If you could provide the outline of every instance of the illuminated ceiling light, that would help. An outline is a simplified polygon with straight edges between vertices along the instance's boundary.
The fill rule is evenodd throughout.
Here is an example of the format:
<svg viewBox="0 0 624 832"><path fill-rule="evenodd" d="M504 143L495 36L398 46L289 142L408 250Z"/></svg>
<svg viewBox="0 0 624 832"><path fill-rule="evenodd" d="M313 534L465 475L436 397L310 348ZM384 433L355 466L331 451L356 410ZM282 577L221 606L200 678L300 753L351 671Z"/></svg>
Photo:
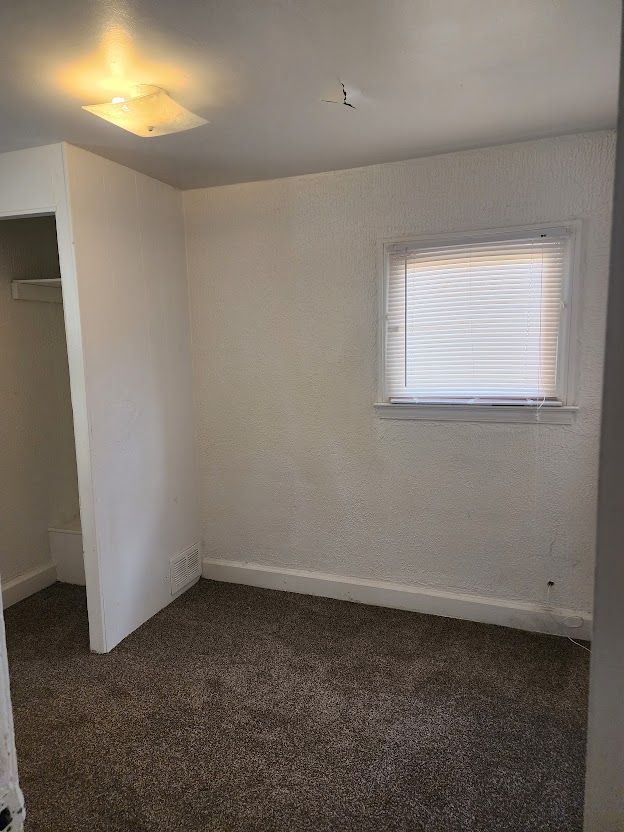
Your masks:
<svg viewBox="0 0 624 832"><path fill-rule="evenodd" d="M115 96L109 103L82 106L83 109L121 128L141 137L155 137L189 130L208 123L205 119L191 112L176 102L163 90L158 87L147 85L137 85L135 95L128 97Z"/></svg>

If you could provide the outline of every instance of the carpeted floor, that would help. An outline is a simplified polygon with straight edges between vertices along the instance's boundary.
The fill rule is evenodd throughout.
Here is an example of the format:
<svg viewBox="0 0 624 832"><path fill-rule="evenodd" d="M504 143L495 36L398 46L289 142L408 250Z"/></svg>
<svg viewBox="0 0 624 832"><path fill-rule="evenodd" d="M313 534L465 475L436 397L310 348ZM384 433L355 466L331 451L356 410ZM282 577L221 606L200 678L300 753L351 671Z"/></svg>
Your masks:
<svg viewBox="0 0 624 832"><path fill-rule="evenodd" d="M78 588L57 584L5 612L20 771L27 802L27 832L154 832L386 832L573 832L581 829L588 654L565 640L495 627L335 601L203 581L104 657L88 653L84 593Z"/></svg>

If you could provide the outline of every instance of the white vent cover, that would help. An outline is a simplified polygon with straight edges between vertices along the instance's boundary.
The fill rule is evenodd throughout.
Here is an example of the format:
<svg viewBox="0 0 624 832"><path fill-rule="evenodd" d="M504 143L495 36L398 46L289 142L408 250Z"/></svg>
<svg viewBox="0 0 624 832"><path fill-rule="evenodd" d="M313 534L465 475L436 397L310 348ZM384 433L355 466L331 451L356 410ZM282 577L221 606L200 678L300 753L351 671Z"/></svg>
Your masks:
<svg viewBox="0 0 624 832"><path fill-rule="evenodd" d="M201 575L201 562L199 550L199 546L196 544L170 560L170 576L171 594L174 595L190 584Z"/></svg>

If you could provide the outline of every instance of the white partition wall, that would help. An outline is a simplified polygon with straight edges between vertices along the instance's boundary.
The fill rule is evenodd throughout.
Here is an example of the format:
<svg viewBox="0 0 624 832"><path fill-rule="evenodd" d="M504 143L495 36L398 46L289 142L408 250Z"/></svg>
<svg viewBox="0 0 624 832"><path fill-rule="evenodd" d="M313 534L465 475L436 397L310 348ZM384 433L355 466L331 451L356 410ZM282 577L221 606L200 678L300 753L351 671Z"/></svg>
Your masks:
<svg viewBox="0 0 624 832"><path fill-rule="evenodd" d="M79 149L61 144L0 155L0 218L50 213L56 214L74 423L91 645L96 652L106 652L172 600L169 560L198 543L198 532L186 270L181 196L175 189Z"/></svg>
<svg viewBox="0 0 624 832"><path fill-rule="evenodd" d="M198 532L186 270L181 196L174 188L67 144L64 153L78 289L84 360L99 574L104 621L104 650L108 650L171 601L170 559L198 543Z"/></svg>

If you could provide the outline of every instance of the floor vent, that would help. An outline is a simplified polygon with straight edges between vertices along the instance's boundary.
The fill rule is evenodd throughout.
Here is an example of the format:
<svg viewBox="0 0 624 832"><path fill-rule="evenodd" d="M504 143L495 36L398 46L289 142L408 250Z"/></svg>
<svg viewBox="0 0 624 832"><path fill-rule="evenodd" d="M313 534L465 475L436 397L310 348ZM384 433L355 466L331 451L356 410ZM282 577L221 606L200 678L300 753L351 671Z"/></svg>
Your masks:
<svg viewBox="0 0 624 832"><path fill-rule="evenodd" d="M183 589L201 575L201 561L199 551L199 546L195 545L170 560L170 576L171 594L174 595Z"/></svg>

